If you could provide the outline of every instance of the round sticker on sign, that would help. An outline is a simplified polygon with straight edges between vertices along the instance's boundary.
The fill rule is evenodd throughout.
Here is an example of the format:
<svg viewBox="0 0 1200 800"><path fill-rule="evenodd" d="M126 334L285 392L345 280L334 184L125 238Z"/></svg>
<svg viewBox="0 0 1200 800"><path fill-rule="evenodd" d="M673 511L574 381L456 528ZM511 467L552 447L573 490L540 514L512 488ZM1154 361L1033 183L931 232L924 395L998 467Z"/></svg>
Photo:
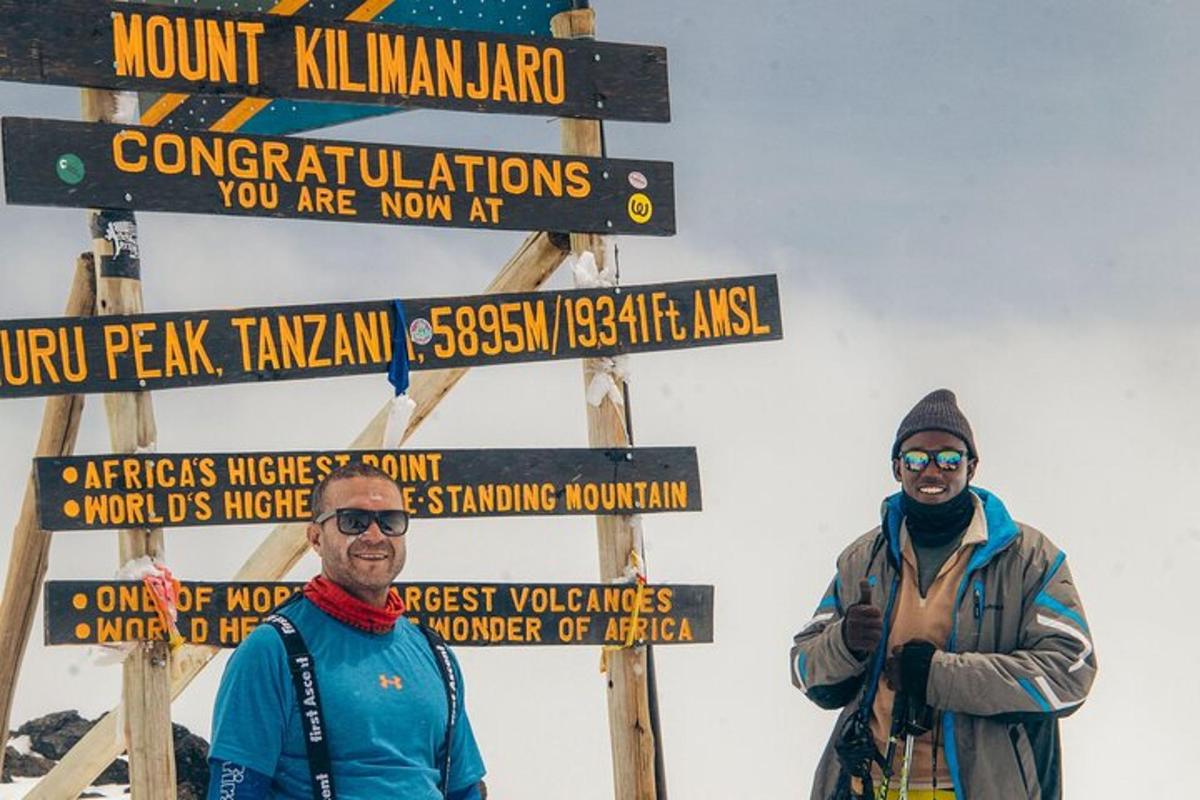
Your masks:
<svg viewBox="0 0 1200 800"><path fill-rule="evenodd" d="M429 322L422 318L416 318L409 324L409 336L412 342L418 345L427 345L432 339L432 328Z"/></svg>
<svg viewBox="0 0 1200 800"><path fill-rule="evenodd" d="M639 171L633 171L628 174L628 183L635 189L642 190L648 186L648 181L643 173Z"/></svg>
<svg viewBox="0 0 1200 800"><path fill-rule="evenodd" d="M84 179L86 172L83 162L76 154L68 153L60 156L55 163L56 173L60 180L70 185L77 185Z"/></svg>
<svg viewBox="0 0 1200 800"><path fill-rule="evenodd" d="M643 224L647 222L651 219L653 212L653 206L649 196L639 192L630 196L627 207L628 215L632 221L639 224Z"/></svg>

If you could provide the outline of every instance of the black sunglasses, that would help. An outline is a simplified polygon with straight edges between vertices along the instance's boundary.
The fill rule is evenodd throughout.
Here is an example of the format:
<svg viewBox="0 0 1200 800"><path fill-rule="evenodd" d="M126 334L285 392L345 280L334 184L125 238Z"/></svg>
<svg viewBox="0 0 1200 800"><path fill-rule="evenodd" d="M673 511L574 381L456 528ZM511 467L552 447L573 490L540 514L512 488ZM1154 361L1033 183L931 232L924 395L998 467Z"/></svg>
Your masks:
<svg viewBox="0 0 1200 800"><path fill-rule="evenodd" d="M374 521L382 533L390 538L405 535L409 522L409 517L406 511L400 509L374 510L355 508L337 508L323 513L314 519L315 523L320 524L336 516L338 529L342 534L354 536L363 534Z"/></svg>

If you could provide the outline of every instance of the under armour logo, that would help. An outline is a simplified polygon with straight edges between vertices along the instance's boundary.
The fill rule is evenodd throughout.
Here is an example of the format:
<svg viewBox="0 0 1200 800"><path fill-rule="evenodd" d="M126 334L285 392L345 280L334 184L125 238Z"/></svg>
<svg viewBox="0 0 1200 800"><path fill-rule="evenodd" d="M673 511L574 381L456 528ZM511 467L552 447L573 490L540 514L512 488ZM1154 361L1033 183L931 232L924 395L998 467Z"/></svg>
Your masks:
<svg viewBox="0 0 1200 800"><path fill-rule="evenodd" d="M390 676L390 677L381 673L379 676L379 682L381 689L385 690L391 688L398 690L403 689L403 682L400 676L396 675Z"/></svg>

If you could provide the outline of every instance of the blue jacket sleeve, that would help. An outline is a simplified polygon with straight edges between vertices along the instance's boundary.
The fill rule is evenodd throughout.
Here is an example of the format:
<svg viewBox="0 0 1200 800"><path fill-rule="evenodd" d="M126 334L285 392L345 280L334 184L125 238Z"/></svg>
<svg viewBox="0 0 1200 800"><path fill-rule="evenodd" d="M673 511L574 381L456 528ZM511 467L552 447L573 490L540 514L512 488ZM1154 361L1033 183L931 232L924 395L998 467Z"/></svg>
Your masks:
<svg viewBox="0 0 1200 800"><path fill-rule="evenodd" d="M214 759L209 759L210 776L207 800L268 800L271 782L271 777L238 763Z"/></svg>
<svg viewBox="0 0 1200 800"><path fill-rule="evenodd" d="M454 799L474 800L478 795L478 782L487 773L474 736L468 715L466 711L465 684L457 658L450 652L458 686L458 711L451 746L451 773L449 777L450 797Z"/></svg>
<svg viewBox="0 0 1200 800"><path fill-rule="evenodd" d="M451 791L446 800L481 800L481 795L479 789L479 784L473 784L461 790L457 791Z"/></svg>
<svg viewBox="0 0 1200 800"><path fill-rule="evenodd" d="M233 653L222 677L214 706L210 758L216 761L233 762L270 777L274 776L282 749L286 727L295 702L294 693L287 667L283 644L277 632L269 626L263 625L254 630Z"/></svg>

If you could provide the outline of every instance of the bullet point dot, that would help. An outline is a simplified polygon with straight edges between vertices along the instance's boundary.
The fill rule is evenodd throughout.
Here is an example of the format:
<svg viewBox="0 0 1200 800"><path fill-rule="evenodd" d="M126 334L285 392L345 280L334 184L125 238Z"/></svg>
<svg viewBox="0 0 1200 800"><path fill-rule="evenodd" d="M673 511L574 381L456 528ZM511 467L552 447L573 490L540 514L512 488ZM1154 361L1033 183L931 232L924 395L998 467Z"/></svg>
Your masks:
<svg viewBox="0 0 1200 800"><path fill-rule="evenodd" d="M82 593L76 593L72 599L72 603L75 609L80 610L87 608L88 601L87 596Z"/></svg>
<svg viewBox="0 0 1200 800"><path fill-rule="evenodd" d="M72 466L69 466L64 468L62 475L63 480L67 483L71 483L72 484L76 482L78 478L78 469Z"/></svg>
<svg viewBox="0 0 1200 800"><path fill-rule="evenodd" d="M66 516L71 517L76 517L80 512L80 507L78 502L74 500L68 500L63 505L63 511Z"/></svg>
<svg viewBox="0 0 1200 800"><path fill-rule="evenodd" d="M91 627L86 623L79 623L75 628L75 634L77 639L84 640L89 638L91 633Z"/></svg>

